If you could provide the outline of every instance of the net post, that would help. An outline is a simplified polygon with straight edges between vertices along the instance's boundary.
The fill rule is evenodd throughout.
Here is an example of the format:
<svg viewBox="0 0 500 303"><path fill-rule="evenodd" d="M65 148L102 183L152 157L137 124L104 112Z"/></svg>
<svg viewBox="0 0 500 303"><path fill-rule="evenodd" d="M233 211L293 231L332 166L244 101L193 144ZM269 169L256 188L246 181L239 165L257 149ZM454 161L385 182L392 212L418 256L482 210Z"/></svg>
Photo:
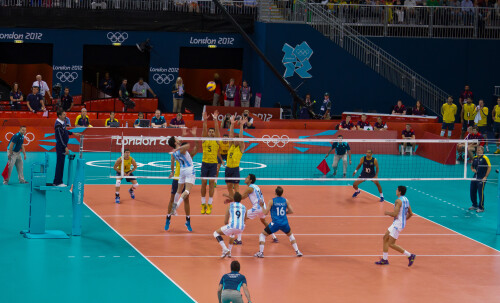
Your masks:
<svg viewBox="0 0 500 303"><path fill-rule="evenodd" d="M83 146L84 136L82 133L80 136L79 154L79 158L82 159L83 157Z"/></svg>
<svg viewBox="0 0 500 303"><path fill-rule="evenodd" d="M468 153L468 142L469 141L465 140L464 153L464 179L467 178L467 169Z"/></svg>
<svg viewBox="0 0 500 303"><path fill-rule="evenodd" d="M124 175L124 149L125 149L123 132L122 132L121 149L121 167L120 172L121 170L121 176L123 179Z"/></svg>

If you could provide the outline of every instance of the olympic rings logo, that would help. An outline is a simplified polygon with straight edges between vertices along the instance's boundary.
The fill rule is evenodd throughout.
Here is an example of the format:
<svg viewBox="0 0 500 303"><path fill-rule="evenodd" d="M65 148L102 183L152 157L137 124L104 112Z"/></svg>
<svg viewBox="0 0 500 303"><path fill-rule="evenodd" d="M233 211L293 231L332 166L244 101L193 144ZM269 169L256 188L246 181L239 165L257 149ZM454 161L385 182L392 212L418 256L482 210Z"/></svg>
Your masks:
<svg viewBox="0 0 500 303"><path fill-rule="evenodd" d="M24 140L27 141L27 144L22 144L27 146L28 145L35 140L35 135L33 133L29 132L27 132L24 136ZM9 142L14 134L11 132L7 132L5 135L5 140ZM10 134L10 138L9 136Z"/></svg>
<svg viewBox="0 0 500 303"><path fill-rule="evenodd" d="M56 78L60 80L58 81L65 82L72 82L78 78L78 74L75 72L60 72L56 73Z"/></svg>
<svg viewBox="0 0 500 303"><path fill-rule="evenodd" d="M161 85L162 84L167 84L171 83L174 79L175 78L173 74L154 74L153 76L153 80L157 82L157 83Z"/></svg>
<svg viewBox="0 0 500 303"><path fill-rule="evenodd" d="M122 43L126 40L128 39L128 33L126 32L118 32L112 33L114 32L108 32L107 34L107 38L109 39L111 43Z"/></svg>
<svg viewBox="0 0 500 303"><path fill-rule="evenodd" d="M261 138L264 139L271 139L269 140L264 140L263 143L267 144L268 147L273 148L275 147L282 148L287 144L289 143L289 137L285 135L282 135L281 137L278 135L273 135L271 138L269 135L265 135Z"/></svg>

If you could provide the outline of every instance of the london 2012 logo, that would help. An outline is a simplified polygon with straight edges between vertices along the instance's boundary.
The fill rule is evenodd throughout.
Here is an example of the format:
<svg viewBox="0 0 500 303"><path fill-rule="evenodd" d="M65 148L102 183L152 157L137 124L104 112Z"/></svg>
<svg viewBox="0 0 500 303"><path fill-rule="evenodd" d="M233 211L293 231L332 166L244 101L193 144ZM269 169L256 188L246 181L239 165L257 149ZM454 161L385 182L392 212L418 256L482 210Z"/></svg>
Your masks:
<svg viewBox="0 0 500 303"><path fill-rule="evenodd" d="M74 72L57 72L56 74L56 78L61 82L71 82L75 81L78 77L78 73Z"/></svg>
<svg viewBox="0 0 500 303"><path fill-rule="evenodd" d="M128 33L126 32L108 32L106 37L110 40L111 43L122 43L126 40L128 39Z"/></svg>
<svg viewBox="0 0 500 303"><path fill-rule="evenodd" d="M162 84L167 84L171 83L174 79L175 78L173 74L163 74L155 73L152 78L157 83L161 85Z"/></svg>
<svg viewBox="0 0 500 303"><path fill-rule="evenodd" d="M304 78L311 78L312 76L309 72L312 68L312 67L309 61L313 53L313 51L309 45L305 41L298 45L294 48L285 42L282 50L284 54L282 62L286 69L284 74L284 78L292 77L296 72L299 77Z"/></svg>

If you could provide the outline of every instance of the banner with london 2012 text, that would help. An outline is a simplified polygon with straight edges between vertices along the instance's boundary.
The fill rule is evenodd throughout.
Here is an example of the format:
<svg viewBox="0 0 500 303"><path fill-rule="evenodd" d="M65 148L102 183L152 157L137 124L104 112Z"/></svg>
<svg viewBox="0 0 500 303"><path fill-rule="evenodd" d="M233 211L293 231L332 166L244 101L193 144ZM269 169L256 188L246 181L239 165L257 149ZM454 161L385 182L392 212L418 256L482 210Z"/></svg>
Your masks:
<svg viewBox="0 0 500 303"><path fill-rule="evenodd" d="M244 130L243 136L246 140L245 153L303 153L326 154L331 147L330 139L334 139L341 133L347 142L351 139L397 139L397 131L373 132L367 131L305 130L283 129L254 129ZM122 144L134 152L168 152L172 150L167 143L170 136L182 136L182 129L122 128L95 128L87 128L82 139L79 135L70 136L68 147L76 153L79 149L80 143L83 139L83 151L102 152L120 152ZM56 142L53 127L39 127L34 129L28 128L25 138L25 148L27 152L33 152L54 151ZM364 154L367 148L372 149L375 154L398 154L398 148L397 143L352 143L351 152L355 154ZM0 149L5 151L12 136L19 131L19 127L2 127L0 131ZM290 138L313 139L328 139L324 142L313 141L295 142L290 141ZM195 136L201 136L202 130L197 128ZM251 142L252 138L261 139L261 141ZM121 136L131 136L136 137L122 139ZM221 134L225 134L228 130L222 130Z"/></svg>
<svg viewBox="0 0 500 303"><path fill-rule="evenodd" d="M237 107L210 106L205 106L204 110L209 114L209 116L213 114L216 109L219 113L218 120L221 121L227 113L229 113L238 117L242 115L244 110L249 110L251 117L255 119L264 121L277 120L281 119L281 115L282 111L281 108L257 108L253 107L249 108Z"/></svg>

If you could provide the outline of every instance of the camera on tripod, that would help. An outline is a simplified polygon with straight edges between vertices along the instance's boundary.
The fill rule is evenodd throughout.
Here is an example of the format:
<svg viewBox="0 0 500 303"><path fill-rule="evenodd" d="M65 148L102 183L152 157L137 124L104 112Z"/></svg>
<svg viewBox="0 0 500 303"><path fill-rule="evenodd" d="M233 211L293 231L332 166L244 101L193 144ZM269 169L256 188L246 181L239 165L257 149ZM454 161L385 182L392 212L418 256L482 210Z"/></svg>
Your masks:
<svg viewBox="0 0 500 303"><path fill-rule="evenodd" d="M55 83L57 84L53 85L52 89L53 93L53 98L56 99L60 99L61 96L62 86L60 83Z"/></svg>

